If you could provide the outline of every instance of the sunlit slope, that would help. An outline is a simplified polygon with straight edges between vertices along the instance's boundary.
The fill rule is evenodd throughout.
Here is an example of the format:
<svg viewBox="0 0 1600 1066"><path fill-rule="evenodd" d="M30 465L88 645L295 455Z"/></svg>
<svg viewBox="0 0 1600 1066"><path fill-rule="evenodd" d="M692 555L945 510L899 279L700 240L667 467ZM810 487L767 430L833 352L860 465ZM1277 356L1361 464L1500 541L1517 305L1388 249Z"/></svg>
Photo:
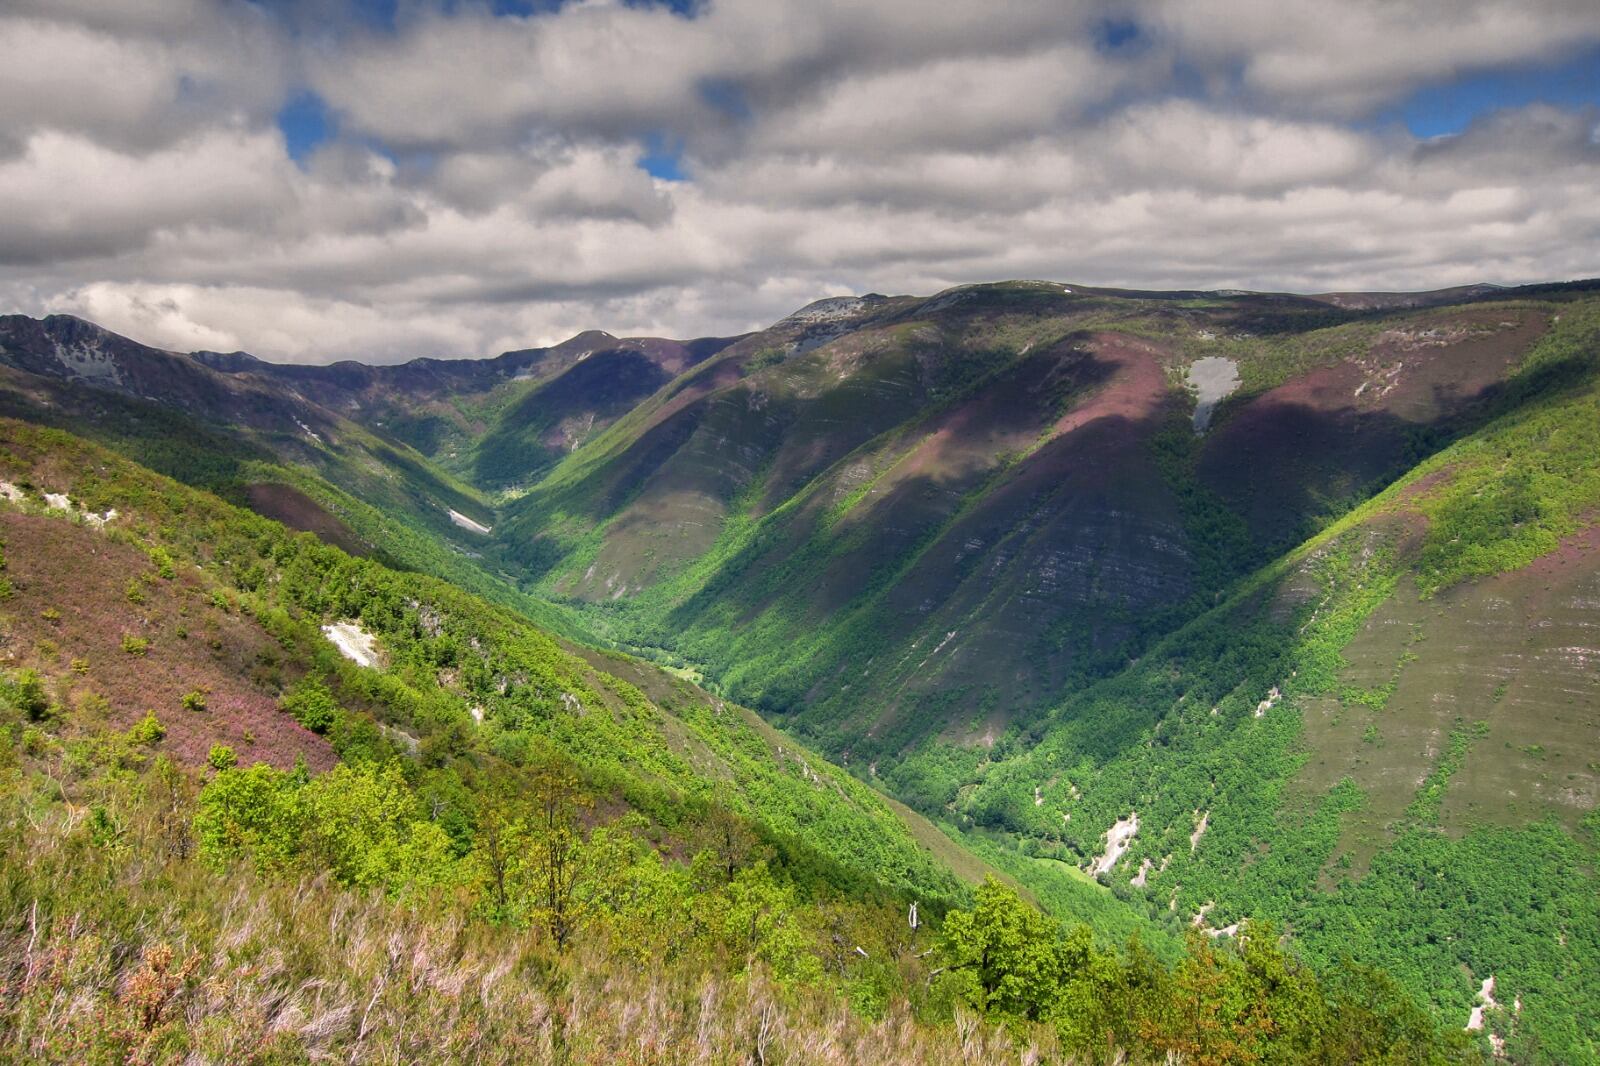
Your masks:
<svg viewBox="0 0 1600 1066"><path fill-rule="evenodd" d="M1600 995L1600 889L1593 872L1600 835L1600 555L1594 523L1600 509L1600 308L1568 306L1485 410L1488 424L1439 452L1327 531L1248 580L1223 604L1153 647L1127 670L1060 703L1043 722L1005 735L985 754L939 745L881 770L892 787L1032 854L1086 869L1097 861L1118 893L1215 931L1261 917L1284 922L1309 956L1329 961L1346 954L1384 966L1445 1016L1466 1020L1484 979L1494 976L1501 1005L1487 1023L1520 1060L1593 1061L1600 1036L1592 1021ZM1108 853L1106 834L1114 828L1127 849Z"/></svg>
<svg viewBox="0 0 1600 1066"><path fill-rule="evenodd" d="M589 625L620 640L690 662L764 711L797 715L791 723L835 753L868 762L938 737L983 745L1066 690L1112 673L1156 638L1203 611L1233 582L1355 506L1412 464L1482 422L1507 378L1565 303L1509 298L1463 305L1345 309L1317 299L1264 295L1119 293L1037 282L961 288L936 297L827 302L729 347L660 391L573 454L508 510L496 532L507 570L526 574L541 594L578 605ZM1226 362L1236 383L1197 433L1189 371L1200 359Z"/></svg>
<svg viewBox="0 0 1600 1066"><path fill-rule="evenodd" d="M227 744L247 763L260 759L288 767L298 758L323 769L341 754L398 747L430 766L448 766L479 745L510 759L532 743L551 743L595 782L652 820L669 824L709 805L727 808L838 875L939 898L956 895L958 882L872 790L785 737L752 723L749 713L641 663L581 654L521 618L432 578L389 571L144 470L67 434L0 420L0 475L11 497L0 505L8 597L3 601L9 670L36 670L58 715L86 716L83 724L126 729L153 714L167 733L170 752L191 763L203 762L212 744ZM353 715L332 731L312 732L277 705L309 676L320 676Z"/></svg>

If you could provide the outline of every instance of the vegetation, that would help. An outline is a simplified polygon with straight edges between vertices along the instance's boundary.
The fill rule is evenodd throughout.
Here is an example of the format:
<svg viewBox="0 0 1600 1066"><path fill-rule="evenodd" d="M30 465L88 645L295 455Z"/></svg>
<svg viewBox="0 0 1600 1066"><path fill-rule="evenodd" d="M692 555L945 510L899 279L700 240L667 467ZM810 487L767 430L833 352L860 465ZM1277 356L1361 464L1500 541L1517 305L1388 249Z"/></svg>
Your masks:
<svg viewBox="0 0 1600 1066"><path fill-rule="evenodd" d="M1125 857L1105 879L1149 911L1219 929L1241 918L1286 922L1305 957L1324 968L1347 956L1380 967L1445 1020L1466 1019L1482 980L1492 975L1523 1007L1489 1014L1486 1027L1517 1061L1578 1063L1600 1057L1600 1031L1571 1005L1599 1001L1585 974L1600 971L1595 815L1554 803L1501 805L1478 813L1446 801L1492 730L1487 717L1507 696L1502 676L1485 673L1475 714L1444 721L1415 782L1368 839L1359 830L1378 801L1356 782L1384 780L1366 761L1401 774L1412 749L1380 737L1437 698L1438 688L1406 692L1434 618L1469 609L1458 601L1405 627L1417 597L1444 597L1473 577L1513 573L1581 531L1600 507L1593 434L1600 423L1600 318L1592 306L1569 309L1508 384L1503 415L1435 456L1284 560L1245 580L1224 603L1151 648L1134 666L1067 699L1046 718L1001 736L981 760L938 746L923 749L880 771L884 780L1045 861L1084 866L1103 852L1106 828L1136 811L1141 825ZM1356 776L1310 776L1311 748L1301 722L1312 712L1355 716L1366 753L1355 757ZM1346 654L1382 608L1399 637L1362 637L1386 652L1355 685ZM1030 884L1029 866L1007 865Z"/></svg>
<svg viewBox="0 0 1600 1066"><path fill-rule="evenodd" d="M1600 691L1588 657L1600 476L1600 303L1586 290L1516 293L1461 306L1349 311L1313 301L1199 294L1067 294L1039 282L884 301L824 336L792 321L718 349L675 380L647 359L623 382L605 361L472 393L384 397L381 426L338 417L300 435L205 425L148 402L26 381L0 410L91 435L121 458L56 430L0 421L0 606L6 822L3 1037L18 1058L142 1061L324 1058L615 1061L1468 1061L1493 1052L1524 1063L1600 1062L1600 814ZM1234 360L1241 384L1197 435L1184 372L1206 354ZM846 764L842 772L728 699L755 705ZM318 532L298 535L229 504L283 514ZM495 526L491 535L455 529L446 508Z"/></svg>
<svg viewBox="0 0 1600 1066"><path fill-rule="evenodd" d="M342 757L331 769L241 763L232 747L215 743L188 769L165 752L171 736L152 711L119 733L128 711L91 696L97 672L18 670L0 689L1 962L8 991L0 1015L7 1053L33 1061L305 1060L617 1061L618 1057L917 1062L1024 1053L1043 1059L1222 1062L1249 1059L1458 1061L1467 1051L1382 979L1350 971L1324 981L1279 948L1270 931L1221 949L1196 940L1173 966L1141 946L1103 947L1087 927L1061 928L994 879L969 896L868 789L677 679L593 652L659 695L596 668L513 615L443 585L357 559L136 468L59 433L2 423L5 472L47 483L83 470L66 490L89 506L115 506L126 522L87 535L163 550L180 600L261 627L280 648L281 714L314 754L320 732ZM383 648L383 667L356 666L322 639L323 619L357 619ZM167 602L108 598L108 608L162 612ZM214 697L188 719L207 723L226 712ZM45 715L53 687L75 712Z"/></svg>
<svg viewBox="0 0 1600 1066"><path fill-rule="evenodd" d="M635 818L589 824L571 772L552 765L524 769L533 794L482 792L469 848L461 854L407 781L415 773L403 760L345 765L320 777L259 766L186 772L163 755L131 757L110 738L56 736L34 757L19 752L12 727L0 736L5 864L0 869L8 995L0 1007L5 1053L36 1062L307 1061L635 1061L946 1062L1031 1056L1034 1061L1200 1062L1469 1062L1461 1037L1443 1034L1382 976L1347 968L1326 984L1278 948L1269 930L1234 949L1196 941L1179 967L1159 963L1135 942L1121 951L1096 947L1086 927L1060 929L995 880L979 887L972 907L909 923L904 905L846 900L787 878L753 852L729 856L720 830L687 860L666 857Z"/></svg>

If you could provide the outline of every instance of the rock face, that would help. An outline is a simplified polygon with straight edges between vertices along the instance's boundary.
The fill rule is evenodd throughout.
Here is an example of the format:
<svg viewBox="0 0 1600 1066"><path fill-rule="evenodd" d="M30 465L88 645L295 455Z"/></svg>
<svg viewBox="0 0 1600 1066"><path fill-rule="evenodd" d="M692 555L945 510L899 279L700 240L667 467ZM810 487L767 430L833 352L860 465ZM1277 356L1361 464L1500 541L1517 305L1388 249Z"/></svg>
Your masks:
<svg viewBox="0 0 1600 1066"><path fill-rule="evenodd" d="M380 663L375 637L355 622L344 621L322 625L322 632L343 656L363 667L375 667Z"/></svg>
<svg viewBox="0 0 1600 1066"><path fill-rule="evenodd" d="M1208 427L1217 404L1236 389L1239 382L1237 365L1233 360L1221 357L1211 356L1197 360L1188 370L1188 381L1196 394L1196 404L1193 417L1193 425L1196 433L1203 433Z"/></svg>
<svg viewBox="0 0 1600 1066"><path fill-rule="evenodd" d="M1132 812L1127 818L1118 820L1107 832L1105 836L1106 847L1103 853L1090 864L1089 872L1093 877L1109 873L1127 851L1139 829L1139 820L1137 812ZM1139 876L1143 877L1147 871L1142 869Z"/></svg>

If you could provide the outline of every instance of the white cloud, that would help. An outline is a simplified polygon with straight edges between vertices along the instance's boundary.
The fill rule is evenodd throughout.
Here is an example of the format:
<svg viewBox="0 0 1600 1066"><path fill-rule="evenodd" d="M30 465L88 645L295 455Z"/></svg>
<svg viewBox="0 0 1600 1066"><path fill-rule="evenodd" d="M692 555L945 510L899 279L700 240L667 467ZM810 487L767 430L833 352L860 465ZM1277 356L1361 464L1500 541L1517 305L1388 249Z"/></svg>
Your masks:
<svg viewBox="0 0 1600 1066"><path fill-rule="evenodd" d="M1600 6L1589 0L1349 0L1335 4L1321 0L1146 0L1142 13L1191 58L1240 67L1245 85L1267 99L1334 113L1360 113L1432 80L1484 68L1549 59L1600 41Z"/></svg>
<svg viewBox="0 0 1600 1066"><path fill-rule="evenodd" d="M280 104L290 75L291 56L278 28L248 5L203 4L196 0L149 0L83 6L78 18L63 18L75 5L13 3L0 16L0 129L16 141L37 130L87 134L106 145L138 150L168 144L215 122L264 122Z"/></svg>
<svg viewBox="0 0 1600 1066"><path fill-rule="evenodd" d="M1488 116L1460 135L1429 142L1345 120L1460 69L1560 57L1600 34L1590 2L1473 0L1445 20L1443 0L1353 4L1339 10L1299 0L1146 0L1125 7L1146 31L1127 55L1094 46L1096 6L1009 0L981 7L910 0L711 3L697 20L608 0L582 0L533 19L492 19L481 4L444 14L422 2L403 4L394 30L309 21L332 0L301 0L272 15L242 0L131 0L126 4L17 0L0 22L0 303L25 311L69 310L154 343L304 360L478 354L556 340L585 328L683 336L747 331L819 296L850 291L925 292L964 282L1023 276L1148 287L1407 288L1594 274L1600 238L1600 157L1595 114L1538 106ZM342 134L297 166L270 119L303 78L328 97ZM636 165L647 139L682 147L686 182L655 181Z"/></svg>
<svg viewBox="0 0 1600 1066"><path fill-rule="evenodd" d="M924 64L884 71L872 70L819 87L814 95L797 97L773 111L752 138L751 149L827 157L839 153L877 157L897 151L926 151L932 148L983 150L1059 130L1086 105L1108 98L1125 80L1125 71L1082 45L1064 45L1026 54L943 57Z"/></svg>
<svg viewBox="0 0 1600 1066"><path fill-rule="evenodd" d="M0 165L0 201L8 206L0 216L0 263L31 264L117 254L149 245L159 233L202 232L217 226L269 226L294 207L288 180L294 169L283 155L281 141L273 135L217 129L140 156L109 148L79 136L51 131L33 134L22 153Z"/></svg>
<svg viewBox="0 0 1600 1066"><path fill-rule="evenodd" d="M1106 124L1104 149L1106 158L1120 168L1125 179L1134 182L1191 184L1218 190L1272 190L1350 180L1373 163L1380 147L1370 138L1338 126L1260 116L1217 113L1185 100L1131 107Z"/></svg>

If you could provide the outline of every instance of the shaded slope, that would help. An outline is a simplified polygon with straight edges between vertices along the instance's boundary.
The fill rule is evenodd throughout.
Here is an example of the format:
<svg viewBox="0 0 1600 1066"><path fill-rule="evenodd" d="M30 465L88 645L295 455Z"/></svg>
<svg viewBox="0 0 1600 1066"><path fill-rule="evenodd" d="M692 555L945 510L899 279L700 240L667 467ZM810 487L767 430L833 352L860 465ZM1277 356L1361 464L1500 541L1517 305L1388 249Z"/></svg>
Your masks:
<svg viewBox="0 0 1600 1066"><path fill-rule="evenodd" d="M1502 382L1563 305L1497 297L1491 304L1443 305L1458 293L1344 309L1315 298L1267 294L1131 293L1032 282L958 288L925 301L902 297L828 304L739 341L659 392L561 463L508 510L496 535L509 566L536 579L539 592L577 604L595 629L693 663L766 711L796 714L791 723L832 751L870 761L939 735L982 743L1070 686L1100 677L1206 606L1231 582L1321 528L1417 461L1487 418ZM1204 357L1234 363L1240 382L1201 437L1190 431L1186 368Z"/></svg>
<svg viewBox="0 0 1600 1066"><path fill-rule="evenodd" d="M601 427L671 378L729 343L715 338L683 342L654 338L620 338L592 329L551 347L514 350L489 359L418 359L392 366L370 366L348 361L324 366L268 363L243 354L195 353L195 359L245 381L316 396L319 403L363 425L396 437L443 467L482 486L495 488L524 481L597 427ZM560 380L576 369L584 371L562 385Z"/></svg>
<svg viewBox="0 0 1600 1066"><path fill-rule="evenodd" d="M580 354L574 364L536 384L500 412L486 432L474 443L471 473L476 484L494 486L523 483L544 472L589 437L601 431L682 372L713 353L726 342L693 342L687 345L664 341L625 341L626 346L603 347Z"/></svg>
<svg viewBox="0 0 1600 1066"><path fill-rule="evenodd" d="M448 539L458 533L447 515L451 509L481 520L492 520L489 510L475 491L444 473L403 443L347 420L337 409L254 375L222 373L191 357L144 346L77 319L58 315L39 320L18 316L0 317L0 362L24 375L10 379L8 391L24 400L47 401L58 417L92 422L100 431L125 437L152 436L135 401L154 404L184 420L206 423L213 436L224 438L224 456L269 455L285 463L309 467L340 488ZM179 440L163 446L177 476L185 476L184 464L208 463L201 449ZM338 400L319 391L317 400Z"/></svg>

